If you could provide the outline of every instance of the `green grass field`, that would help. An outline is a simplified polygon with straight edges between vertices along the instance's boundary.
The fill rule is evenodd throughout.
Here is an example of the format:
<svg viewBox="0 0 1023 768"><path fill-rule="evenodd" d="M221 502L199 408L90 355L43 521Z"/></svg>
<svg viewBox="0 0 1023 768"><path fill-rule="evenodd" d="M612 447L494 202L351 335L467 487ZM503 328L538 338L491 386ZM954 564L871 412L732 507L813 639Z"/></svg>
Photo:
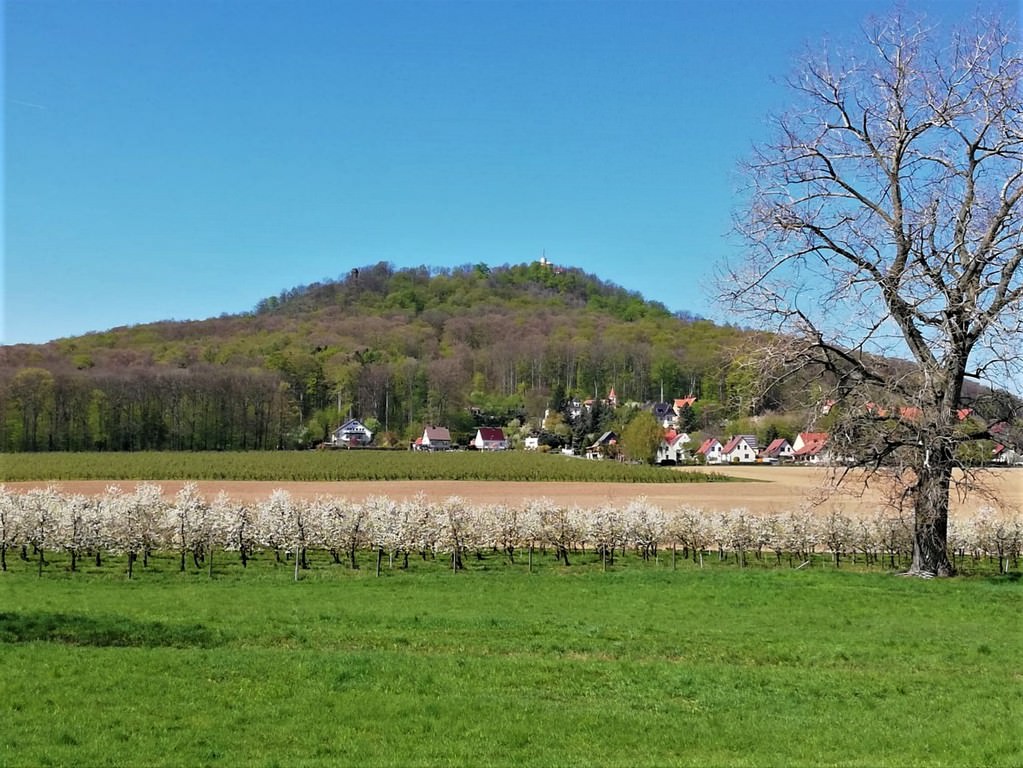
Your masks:
<svg viewBox="0 0 1023 768"><path fill-rule="evenodd" d="M333 451L223 452L56 453L0 454L0 482L43 480L223 480L322 481L455 480L678 483L731 480L716 473L676 472L664 467L626 464L614 461L587 461L579 458L520 451L479 453L474 451L433 453L402 451L340 450Z"/></svg>
<svg viewBox="0 0 1023 768"><path fill-rule="evenodd" d="M9 556L11 570L0 575L0 658L4 664L0 712L0 765L333 766L637 766L698 765L1017 766L1023 764L1023 653L1020 584L1008 576L929 581L818 566L801 570L722 567L641 563L630 557L605 574L591 555L564 569L537 555L534 573L496 558L466 562L471 573L452 573L439 562L412 561L408 571L386 569L378 579L369 557L358 572L317 559L295 584L290 566L263 554L242 576L236 557L223 555L212 580L196 568L180 574L175 556L159 557L129 583L119 558L72 575L57 555L40 579L34 565Z"/></svg>

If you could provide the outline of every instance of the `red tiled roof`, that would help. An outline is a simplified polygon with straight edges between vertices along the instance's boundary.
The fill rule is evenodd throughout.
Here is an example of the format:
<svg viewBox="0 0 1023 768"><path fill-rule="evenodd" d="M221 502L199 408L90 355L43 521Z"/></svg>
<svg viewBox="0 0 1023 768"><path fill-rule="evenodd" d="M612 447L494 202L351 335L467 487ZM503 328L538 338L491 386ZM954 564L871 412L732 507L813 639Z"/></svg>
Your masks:
<svg viewBox="0 0 1023 768"><path fill-rule="evenodd" d="M784 438L776 438L763 450L761 455L770 456L777 456L788 445L788 441Z"/></svg>
<svg viewBox="0 0 1023 768"><path fill-rule="evenodd" d="M742 438L742 436L735 436L730 439L722 448L722 453L725 454L729 453L736 448L739 442Z"/></svg>
<svg viewBox="0 0 1023 768"><path fill-rule="evenodd" d="M795 456L810 455L814 455L820 452L826 445L828 438L827 433L801 433L800 437L802 438L803 446L794 452Z"/></svg>
<svg viewBox="0 0 1023 768"><path fill-rule="evenodd" d="M720 442L715 438L707 438L701 445L697 452L697 453L701 454L705 454L712 449L713 444Z"/></svg>
<svg viewBox="0 0 1023 768"><path fill-rule="evenodd" d="M500 428L486 427L480 427L479 432L483 441L502 441L506 439L503 430Z"/></svg>

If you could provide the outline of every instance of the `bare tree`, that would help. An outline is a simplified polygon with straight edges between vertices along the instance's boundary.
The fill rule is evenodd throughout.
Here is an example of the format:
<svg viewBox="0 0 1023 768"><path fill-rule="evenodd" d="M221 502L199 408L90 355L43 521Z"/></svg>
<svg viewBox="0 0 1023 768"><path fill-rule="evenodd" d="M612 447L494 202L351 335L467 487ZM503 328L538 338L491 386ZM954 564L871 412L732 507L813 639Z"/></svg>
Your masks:
<svg viewBox="0 0 1023 768"><path fill-rule="evenodd" d="M998 20L977 19L967 28L949 33L895 16L866 24L864 42L850 51L808 54L787 82L796 97L794 108L773 120L774 136L758 148L743 172L749 183L748 200L736 224L750 247L743 260L724 269L721 293L734 306L778 334L759 359L776 377L810 372L834 389L822 396L837 403L831 454L898 483L902 503L913 512L914 550L910 572L920 576L953 574L946 550L949 495L956 483L973 484L977 478L957 471L962 445L989 437L996 415L966 418L964 384L968 376L996 382L1003 388L1019 387L1023 322L1023 237L1023 60L1015 32Z"/></svg>

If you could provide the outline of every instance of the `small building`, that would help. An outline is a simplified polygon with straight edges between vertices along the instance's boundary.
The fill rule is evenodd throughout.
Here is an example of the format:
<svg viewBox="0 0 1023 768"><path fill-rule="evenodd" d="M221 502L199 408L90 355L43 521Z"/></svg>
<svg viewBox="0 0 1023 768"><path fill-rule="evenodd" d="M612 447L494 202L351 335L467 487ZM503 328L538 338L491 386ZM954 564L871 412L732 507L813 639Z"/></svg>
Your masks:
<svg viewBox="0 0 1023 768"><path fill-rule="evenodd" d="M746 464L755 463L758 451L757 438L752 435L739 435L733 437L721 448L720 463L741 463Z"/></svg>
<svg viewBox="0 0 1023 768"><path fill-rule="evenodd" d="M784 460L792 460L793 456L793 446L784 438L777 438L758 454L758 461L765 463L777 463Z"/></svg>
<svg viewBox="0 0 1023 768"><path fill-rule="evenodd" d="M618 436L612 431L607 431L600 436L593 444L587 447L586 452L586 458L591 459L602 459L606 457L616 449Z"/></svg>
<svg viewBox="0 0 1023 768"><path fill-rule="evenodd" d="M829 452L825 449L829 438L827 433L807 433L798 434L792 445L793 451L793 461L812 464L828 463L829 459Z"/></svg>
<svg viewBox="0 0 1023 768"><path fill-rule="evenodd" d="M524 439L524 449L528 451L535 451L539 450L539 436L529 436Z"/></svg>
<svg viewBox="0 0 1023 768"><path fill-rule="evenodd" d="M338 447L362 447L368 445L372 442L373 433L366 426L356 419L350 419L333 431L331 438L331 444Z"/></svg>
<svg viewBox="0 0 1023 768"><path fill-rule="evenodd" d="M712 437L706 439L697 450L697 455L702 456L707 464L716 464L721 463L721 452L723 447L720 441Z"/></svg>
<svg viewBox="0 0 1023 768"><path fill-rule="evenodd" d="M683 463L686 459L686 447L690 440L689 435L683 432L679 433L672 429L668 429L655 456L655 463L664 464L678 464Z"/></svg>
<svg viewBox="0 0 1023 768"><path fill-rule="evenodd" d="M665 402L654 403L651 408L654 417L661 426L666 429L677 426L678 419L678 415L673 404Z"/></svg>
<svg viewBox="0 0 1023 768"><path fill-rule="evenodd" d="M1010 447L1003 444L998 444L993 448L992 455L992 459L993 463L1006 466L1018 466L1023 465L1023 454Z"/></svg>
<svg viewBox="0 0 1023 768"><path fill-rule="evenodd" d="M489 427L480 427L477 432L472 444L477 450L484 451L495 451L506 450L508 447L508 441L502 429Z"/></svg>
<svg viewBox="0 0 1023 768"><path fill-rule="evenodd" d="M449 430L445 427L427 426L419 444L420 450L437 451L445 451L451 449L451 438Z"/></svg>

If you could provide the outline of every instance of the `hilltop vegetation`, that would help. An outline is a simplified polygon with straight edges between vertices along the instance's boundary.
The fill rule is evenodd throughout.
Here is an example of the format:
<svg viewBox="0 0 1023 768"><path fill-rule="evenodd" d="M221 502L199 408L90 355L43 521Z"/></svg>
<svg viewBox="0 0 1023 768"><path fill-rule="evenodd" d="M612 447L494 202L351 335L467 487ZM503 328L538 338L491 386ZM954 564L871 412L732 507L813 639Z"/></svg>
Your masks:
<svg viewBox="0 0 1023 768"><path fill-rule="evenodd" d="M299 287L260 301L252 312L200 321L151 323L57 340L41 345L14 345L0 349L0 449L7 451L290 448L316 444L348 413L369 422L378 432L378 444L401 444L428 423L447 423L458 440L481 424L520 427L542 416L553 397L603 397L613 385L621 402L696 394L702 422L741 414L741 382L729 374L732 355L749 334L666 308L580 270L537 263L493 268L480 264L453 269L397 269L382 263L352 271L342 278ZM591 430L606 428L614 414L607 413Z"/></svg>

